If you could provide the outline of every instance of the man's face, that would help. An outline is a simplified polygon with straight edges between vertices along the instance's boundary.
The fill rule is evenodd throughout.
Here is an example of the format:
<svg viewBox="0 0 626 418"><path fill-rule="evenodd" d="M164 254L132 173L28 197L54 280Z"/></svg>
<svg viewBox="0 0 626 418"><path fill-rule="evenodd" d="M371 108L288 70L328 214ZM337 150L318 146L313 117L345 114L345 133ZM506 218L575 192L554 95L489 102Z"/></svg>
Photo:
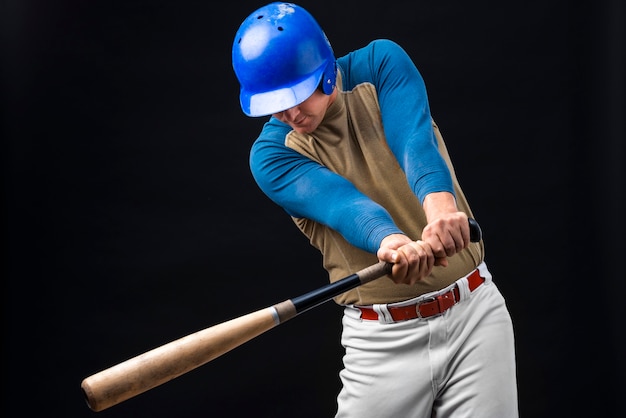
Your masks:
<svg viewBox="0 0 626 418"><path fill-rule="evenodd" d="M320 89L316 89L310 97L300 104L284 111L273 114L277 119L287 124L299 133L312 133L319 125L323 119L327 109L334 100L337 93L336 89L331 95L324 94Z"/></svg>

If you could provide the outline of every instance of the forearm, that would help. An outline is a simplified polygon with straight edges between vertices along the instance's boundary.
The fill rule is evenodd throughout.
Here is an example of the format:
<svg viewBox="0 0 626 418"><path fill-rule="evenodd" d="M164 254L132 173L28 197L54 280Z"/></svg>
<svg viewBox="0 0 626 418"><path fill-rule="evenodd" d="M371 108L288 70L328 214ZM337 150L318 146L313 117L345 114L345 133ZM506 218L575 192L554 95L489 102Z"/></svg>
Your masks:
<svg viewBox="0 0 626 418"><path fill-rule="evenodd" d="M273 201L283 208L290 215L297 218L306 218L327 226L337 231L351 244L361 249L372 253L376 252L382 239L387 235L401 232L387 210L357 189L350 181L315 162L293 151L266 141L265 143L257 143L251 155L251 169L254 177L262 191Z"/></svg>

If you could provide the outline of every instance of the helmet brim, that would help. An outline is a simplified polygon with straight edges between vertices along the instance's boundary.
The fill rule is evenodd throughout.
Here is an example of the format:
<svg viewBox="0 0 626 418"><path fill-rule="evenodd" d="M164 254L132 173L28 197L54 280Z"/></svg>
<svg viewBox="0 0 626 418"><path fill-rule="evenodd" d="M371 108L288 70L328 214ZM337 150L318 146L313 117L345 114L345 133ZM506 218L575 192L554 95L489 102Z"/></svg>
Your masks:
<svg viewBox="0 0 626 418"><path fill-rule="evenodd" d="M240 93L240 102L242 110L247 116L254 117L268 116L291 108L298 105L303 102L311 96L317 88L321 80L323 73L319 71L295 84L290 86L265 92L250 92L241 87Z"/></svg>

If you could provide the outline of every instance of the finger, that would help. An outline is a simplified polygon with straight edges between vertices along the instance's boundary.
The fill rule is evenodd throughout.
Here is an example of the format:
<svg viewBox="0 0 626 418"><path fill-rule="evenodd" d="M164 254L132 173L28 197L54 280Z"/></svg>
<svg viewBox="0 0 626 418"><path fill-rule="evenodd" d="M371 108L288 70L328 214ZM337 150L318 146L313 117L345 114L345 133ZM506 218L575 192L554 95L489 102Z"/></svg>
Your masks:
<svg viewBox="0 0 626 418"><path fill-rule="evenodd" d="M420 270L421 274L420 278L426 277L431 273L434 266L435 261L435 257L431 247L427 243L421 242L419 244L420 258L421 256L420 263Z"/></svg>
<svg viewBox="0 0 626 418"><path fill-rule="evenodd" d="M396 284L404 283L407 273L409 265L405 255L402 251L397 251L396 254L395 261L392 267L391 278Z"/></svg>
<svg viewBox="0 0 626 418"><path fill-rule="evenodd" d="M433 242L428 241L432 247L434 252L437 257L450 257L466 248L469 243L470 242L465 240L464 235L461 229L451 228L446 228L446 229L436 234L432 235Z"/></svg>
<svg viewBox="0 0 626 418"><path fill-rule="evenodd" d="M410 244L405 246L401 250L407 260L407 267L404 280L409 284L413 284L417 282L421 277L421 270L422 260L424 256L424 250L420 248L419 244L414 242Z"/></svg>
<svg viewBox="0 0 626 418"><path fill-rule="evenodd" d="M447 267L448 265L448 261L447 257L437 257L436 259L435 257L435 261L434 265L437 266Z"/></svg>
<svg viewBox="0 0 626 418"><path fill-rule="evenodd" d="M408 276L410 283L413 284L430 274L434 265L435 257L430 246L426 243L422 241L418 241L411 244L409 248L409 253L411 258Z"/></svg>

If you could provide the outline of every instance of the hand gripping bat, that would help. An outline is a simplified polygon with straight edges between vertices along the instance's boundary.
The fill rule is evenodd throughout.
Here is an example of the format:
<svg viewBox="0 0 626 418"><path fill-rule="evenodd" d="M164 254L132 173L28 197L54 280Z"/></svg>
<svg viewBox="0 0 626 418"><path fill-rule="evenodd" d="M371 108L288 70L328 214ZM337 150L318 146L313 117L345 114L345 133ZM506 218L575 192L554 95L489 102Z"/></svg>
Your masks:
<svg viewBox="0 0 626 418"><path fill-rule="evenodd" d="M88 377L82 381L81 388L89 408L96 412L101 411L162 384L209 362L292 318L321 304L347 291L390 273L392 264L381 261L335 282L326 285L302 295L210 327L188 335L146 352ZM477 222L469 218L471 241L476 243L482 239L482 232Z"/></svg>

